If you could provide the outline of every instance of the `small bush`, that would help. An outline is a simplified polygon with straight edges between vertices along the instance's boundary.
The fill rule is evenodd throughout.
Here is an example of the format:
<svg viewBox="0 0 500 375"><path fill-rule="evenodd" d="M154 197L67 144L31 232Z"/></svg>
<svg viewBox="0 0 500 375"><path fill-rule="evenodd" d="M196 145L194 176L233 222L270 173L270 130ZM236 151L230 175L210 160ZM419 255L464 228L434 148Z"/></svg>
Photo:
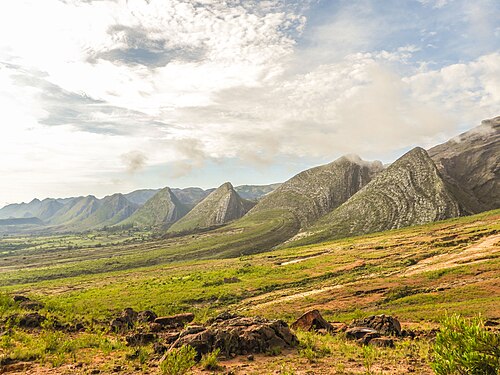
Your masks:
<svg viewBox="0 0 500 375"><path fill-rule="evenodd" d="M500 370L500 335L490 332L485 329L482 321L479 317L468 320L457 315L444 318L440 332L437 335L433 350L433 360L431 366L435 373L439 375L464 374L472 374L497 375Z"/></svg>
<svg viewBox="0 0 500 375"><path fill-rule="evenodd" d="M220 349L218 347L217 349L210 353L203 355L201 360L200 362L202 367L206 370L217 370L221 367L220 366L218 362L218 357L220 353Z"/></svg>
<svg viewBox="0 0 500 375"><path fill-rule="evenodd" d="M164 359L160 364L160 369L163 375L181 375L186 374L188 370L194 366L195 364L196 351L190 346L184 346L180 348L174 349L167 353Z"/></svg>

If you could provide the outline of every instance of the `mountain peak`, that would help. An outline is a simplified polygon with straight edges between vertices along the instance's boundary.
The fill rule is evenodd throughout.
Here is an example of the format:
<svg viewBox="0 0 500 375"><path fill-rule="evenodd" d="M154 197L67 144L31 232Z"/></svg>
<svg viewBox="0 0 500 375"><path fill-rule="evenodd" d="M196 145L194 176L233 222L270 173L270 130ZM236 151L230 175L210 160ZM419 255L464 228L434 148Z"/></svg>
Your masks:
<svg viewBox="0 0 500 375"><path fill-rule="evenodd" d="M190 231L224 224L228 222L241 218L254 204L241 198L236 192L230 182L226 182L220 186L208 196L194 207L188 214L172 226L169 230L171 232L181 232Z"/></svg>

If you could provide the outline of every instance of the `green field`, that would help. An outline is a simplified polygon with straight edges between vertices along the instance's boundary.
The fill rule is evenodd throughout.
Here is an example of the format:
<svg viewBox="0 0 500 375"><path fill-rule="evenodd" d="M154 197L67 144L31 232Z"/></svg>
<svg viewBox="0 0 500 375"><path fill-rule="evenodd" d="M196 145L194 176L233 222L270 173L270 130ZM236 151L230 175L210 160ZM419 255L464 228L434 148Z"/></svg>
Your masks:
<svg viewBox="0 0 500 375"><path fill-rule="evenodd" d="M262 229L257 221L255 227L240 232L232 225L214 231L187 236L160 239L148 233L132 232L112 233L98 232L81 235L1 238L0 289L3 294L0 315L2 322L14 313L22 313L6 294L17 293L27 295L46 304L40 313L63 322L79 321L92 328L87 334L97 335L112 317L124 308L131 307L137 310L151 309L160 315L192 311L201 322L225 309L245 315L260 315L292 321L308 309L318 308L328 320L348 322L355 317L383 313L397 316L405 325L425 329L433 326L448 313L456 312L466 316L481 314L486 318L500 317L500 209L477 215L431 224L296 248L279 249L259 254L259 242L248 244ZM102 353L103 346L110 345L109 353L123 353L127 350L117 337L98 336L108 344L94 343L94 353ZM12 355L12 348L29 348L31 344L18 331L19 339L2 346L3 357ZM220 243L221 235L231 232L235 242ZM74 361L68 356L62 356L61 365ZM279 235L280 223L275 223L274 229Z"/></svg>

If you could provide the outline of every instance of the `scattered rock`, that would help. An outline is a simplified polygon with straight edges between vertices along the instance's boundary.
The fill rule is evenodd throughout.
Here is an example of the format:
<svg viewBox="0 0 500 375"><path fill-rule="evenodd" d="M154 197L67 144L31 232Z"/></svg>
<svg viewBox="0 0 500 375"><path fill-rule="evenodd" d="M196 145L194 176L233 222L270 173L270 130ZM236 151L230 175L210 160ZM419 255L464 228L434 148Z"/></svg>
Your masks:
<svg viewBox="0 0 500 375"><path fill-rule="evenodd" d="M11 298L13 298L14 302L26 302L31 300L27 297L22 295L15 295Z"/></svg>
<svg viewBox="0 0 500 375"><path fill-rule="evenodd" d="M150 331L153 332L160 332L162 330L163 326L161 324L157 323L153 323L155 322L151 323L150 322L149 328L150 326Z"/></svg>
<svg viewBox="0 0 500 375"><path fill-rule="evenodd" d="M300 317L293 323L291 324L291 328L295 330L311 331L312 330L318 331L319 330L325 330L328 332L333 332L334 330L331 324L326 321L321 315L318 310L312 310L307 312Z"/></svg>
<svg viewBox="0 0 500 375"><path fill-rule="evenodd" d="M28 310L32 310L36 311L41 309L45 306L40 302L28 300L26 300L21 302L20 302L19 306L24 309Z"/></svg>
<svg viewBox="0 0 500 375"><path fill-rule="evenodd" d="M19 326L25 328L36 328L40 327L42 323L46 320L46 317L35 312L36 313L30 313L23 316L19 319Z"/></svg>
<svg viewBox="0 0 500 375"><path fill-rule="evenodd" d="M180 332L169 332L162 335L162 338L165 343L170 344L174 343L179 337L180 336Z"/></svg>
<svg viewBox="0 0 500 375"><path fill-rule="evenodd" d="M153 311L149 310L145 310L138 313L137 320L139 322L145 323L150 322L154 322L154 321L157 317L157 316Z"/></svg>
<svg viewBox="0 0 500 375"><path fill-rule="evenodd" d="M132 308L127 308L122 311L119 317L113 319L110 323L110 327L111 331L116 332L122 332L128 329L133 328L135 322L137 321L138 315Z"/></svg>
<svg viewBox="0 0 500 375"><path fill-rule="evenodd" d="M189 323L194 320L194 314L192 313L185 313L183 314L179 314L172 316L157 317L154 321L154 322L166 327L182 327L186 324Z"/></svg>
<svg viewBox="0 0 500 375"><path fill-rule="evenodd" d="M125 337L128 346L137 346L146 345L156 340L158 336L152 333L134 333L136 334L129 335Z"/></svg>
<svg viewBox="0 0 500 375"><path fill-rule="evenodd" d="M158 342L155 342L153 345L153 349L155 354L164 354L167 350L168 348L162 344Z"/></svg>
<svg viewBox="0 0 500 375"><path fill-rule="evenodd" d="M224 318L220 316L214 320L210 326L206 327L199 326L191 327L182 332L179 337L171 346L171 348L180 347L184 345L191 345L197 352L199 358L203 354L211 352L217 348L221 349L227 358L233 355L243 355L243 353L263 353L275 348L287 348L295 346L298 342L297 338L290 330L287 324L280 320L269 320L258 317L251 318L243 317L235 317L229 318L227 314Z"/></svg>
<svg viewBox="0 0 500 375"><path fill-rule="evenodd" d="M377 331L383 335L388 335L401 336L402 332L400 322L395 318L390 316L382 315L377 315L361 319L357 319L352 322L350 328L359 327L371 328Z"/></svg>
<svg viewBox="0 0 500 375"><path fill-rule="evenodd" d="M251 354L247 356L247 360L250 361L254 361L255 357L254 359L254 355L251 355Z"/></svg>
<svg viewBox="0 0 500 375"><path fill-rule="evenodd" d="M208 324L212 324L215 322L220 321L218 322L236 318L238 317L238 315L226 311L220 314L214 318L210 318L207 322Z"/></svg>

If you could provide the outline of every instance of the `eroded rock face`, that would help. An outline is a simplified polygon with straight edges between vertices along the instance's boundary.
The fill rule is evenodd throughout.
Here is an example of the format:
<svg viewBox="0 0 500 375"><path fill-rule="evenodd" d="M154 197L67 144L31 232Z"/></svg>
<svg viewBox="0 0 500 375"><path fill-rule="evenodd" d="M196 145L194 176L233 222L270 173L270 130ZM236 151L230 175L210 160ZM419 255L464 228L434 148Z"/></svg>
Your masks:
<svg viewBox="0 0 500 375"><path fill-rule="evenodd" d="M305 232L298 234L290 243L300 245L329 239L340 238L428 223L455 217L462 215L461 206L444 181L434 163L425 150L418 147L405 154L386 169L381 172L362 189L339 207L319 220Z"/></svg>
<svg viewBox="0 0 500 375"><path fill-rule="evenodd" d="M269 320L258 317L249 318L245 317L234 317L234 315L227 315L214 319L212 324L206 327L202 326L189 327L181 333L178 339L172 344L171 348L180 347L184 345L190 345L196 350L199 356L210 352L218 348L227 356L236 355L246 355L252 353L262 353L274 348L289 348L295 346L298 342L297 338L290 330L287 324L280 320Z"/></svg>
<svg viewBox="0 0 500 375"><path fill-rule="evenodd" d="M475 213L500 208L500 163L498 162L500 153L500 116L495 118L482 121L481 125L427 151L436 164L440 172L454 194L468 213Z"/></svg>
<svg viewBox="0 0 500 375"><path fill-rule="evenodd" d="M368 183L377 174L383 169L382 162L371 162L363 161L358 156L344 156L328 164L309 169L300 173L284 183L274 191L262 198L259 202L248 214L252 215L263 211L284 210L294 215L298 223L299 227L303 228L346 201Z"/></svg>

